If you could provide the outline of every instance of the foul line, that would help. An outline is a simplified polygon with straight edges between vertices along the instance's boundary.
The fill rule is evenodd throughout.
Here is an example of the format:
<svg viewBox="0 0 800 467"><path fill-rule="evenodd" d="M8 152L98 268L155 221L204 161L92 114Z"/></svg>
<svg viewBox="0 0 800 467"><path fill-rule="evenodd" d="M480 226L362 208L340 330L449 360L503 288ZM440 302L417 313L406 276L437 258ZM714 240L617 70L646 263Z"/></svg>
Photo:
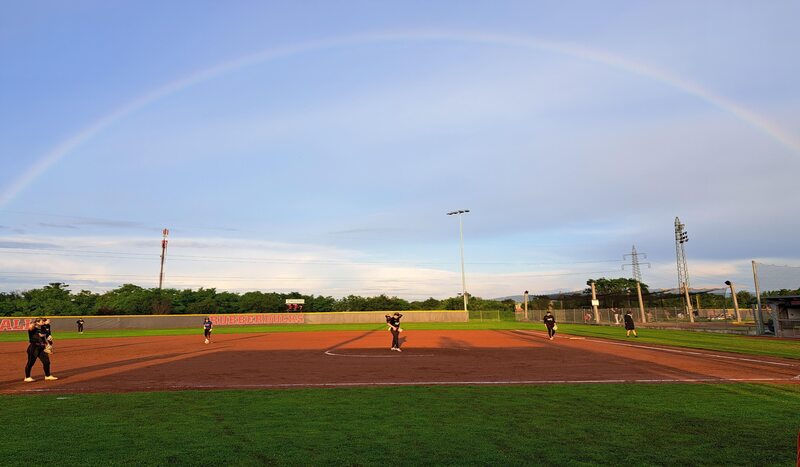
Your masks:
<svg viewBox="0 0 800 467"><path fill-rule="evenodd" d="M400 354L394 355L376 355L354 354L343 354L335 353L330 350L324 352L325 355L341 357L367 358L396 358L419 357L429 357L434 355L432 354L408 354L404 355Z"/></svg>
<svg viewBox="0 0 800 467"><path fill-rule="evenodd" d="M687 354L687 355L704 356L714 358L734 360L756 363L791 367L798 366L795 364L789 363L775 362L767 360L761 360L741 357L737 357L701 352L649 346L645 345L624 343L608 340L586 339L586 341L591 342L622 346L667 352ZM533 334L532 332L525 330L518 330L522 332Z"/></svg>

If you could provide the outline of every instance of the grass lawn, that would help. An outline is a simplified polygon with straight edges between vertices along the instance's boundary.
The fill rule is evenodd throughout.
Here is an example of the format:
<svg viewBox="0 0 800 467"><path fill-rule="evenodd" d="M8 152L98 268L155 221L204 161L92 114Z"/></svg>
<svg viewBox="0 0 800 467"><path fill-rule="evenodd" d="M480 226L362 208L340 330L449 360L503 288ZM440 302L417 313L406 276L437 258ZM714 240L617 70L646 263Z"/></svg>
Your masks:
<svg viewBox="0 0 800 467"><path fill-rule="evenodd" d="M486 387L423 387L315 389L200 392L195 391L117 394L0 396L6 433L0 439L0 465L23 465L30 462L46 465L388 465L794 465L800 405L800 385L704 384L617 385L490 386Z"/></svg>
<svg viewBox="0 0 800 467"><path fill-rule="evenodd" d="M640 337L636 338L632 337L626 339L624 328L612 326L601 326L574 324L559 324L559 331L571 335L621 340L638 343L648 343L690 348L789 358L800 359L800 339L782 339L746 336L705 332L654 329L642 328L637 330Z"/></svg>

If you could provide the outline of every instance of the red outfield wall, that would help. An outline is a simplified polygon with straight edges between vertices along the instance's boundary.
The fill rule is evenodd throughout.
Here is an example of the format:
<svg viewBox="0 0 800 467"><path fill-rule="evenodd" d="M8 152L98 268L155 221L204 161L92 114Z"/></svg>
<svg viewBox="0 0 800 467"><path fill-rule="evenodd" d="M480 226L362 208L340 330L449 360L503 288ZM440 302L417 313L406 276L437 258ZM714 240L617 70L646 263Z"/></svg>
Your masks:
<svg viewBox="0 0 800 467"><path fill-rule="evenodd" d="M385 323L385 315L393 313L388 311L376 311L374 312L336 312L314 313L263 313L241 314L187 315L143 315L50 317L52 331L74 331L78 328L76 322L80 317L85 321L84 330L139 329L166 329L200 327L205 317L210 316L215 326L277 325L282 324L336 324L359 323ZM438 310L436 311L403 311L403 322L468 322L468 314L462 311ZM31 317L0 317L0 332L25 331L32 318Z"/></svg>

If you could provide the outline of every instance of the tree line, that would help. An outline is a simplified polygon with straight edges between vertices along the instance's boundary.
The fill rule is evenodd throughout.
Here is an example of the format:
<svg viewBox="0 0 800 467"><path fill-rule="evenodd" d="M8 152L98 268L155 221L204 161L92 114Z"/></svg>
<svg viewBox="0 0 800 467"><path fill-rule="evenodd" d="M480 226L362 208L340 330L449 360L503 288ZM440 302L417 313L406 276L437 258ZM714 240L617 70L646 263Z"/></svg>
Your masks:
<svg viewBox="0 0 800 467"><path fill-rule="evenodd" d="M304 299L303 311L314 312L358 311L463 310L463 298L459 296L442 299L429 298L421 301L411 301L383 294L371 297L351 295L339 299L329 296L304 295L298 292L284 293L252 291L243 293L219 292L215 288L185 289L147 289L129 283L101 294L85 290L73 292L66 283L54 282L43 287L19 292L0 292L0 316L72 315L189 314L248 313L270 313L286 311L286 299ZM603 308L615 307L626 308L639 307L635 279L588 279L587 285L594 281L597 296ZM591 288L579 292L553 295L533 295L529 297L528 308L536 310L557 309L579 309L591 306ZM647 284L641 283L643 300L647 308L683 308L683 296L651 293ZM469 310L514 311L516 304L513 299L491 300L469 296ZM733 308L731 296L702 294L699 301L702 308ZM755 301L755 296L747 291L737 291L737 299L740 307L750 307ZM800 290L782 290L764 292L762 296L789 295L800 295ZM697 299L693 296L693 306Z"/></svg>
<svg viewBox="0 0 800 467"><path fill-rule="evenodd" d="M420 301L411 301L383 294L372 297L350 295L339 299L329 296L305 295L297 292L285 293L252 291L243 293L219 292L215 288L185 289L146 289L133 284L126 284L104 293L96 293L86 290L72 293L68 284L55 282L43 287L20 292L0 292L0 316L34 316L39 315L68 316L160 314L270 313L287 311L286 299L304 299L303 312L366 311L449 310L463 309L463 300L460 296L441 300L430 298ZM469 296L469 306L470 310L514 310L514 300L496 301Z"/></svg>

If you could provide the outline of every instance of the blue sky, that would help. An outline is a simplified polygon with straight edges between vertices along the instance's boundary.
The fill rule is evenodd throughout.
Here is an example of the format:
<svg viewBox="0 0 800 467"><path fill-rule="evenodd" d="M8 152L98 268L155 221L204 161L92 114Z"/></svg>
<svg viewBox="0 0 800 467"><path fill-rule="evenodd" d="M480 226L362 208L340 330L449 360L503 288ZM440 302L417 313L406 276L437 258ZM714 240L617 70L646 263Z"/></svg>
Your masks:
<svg viewBox="0 0 800 467"><path fill-rule="evenodd" d="M687 255L692 286L718 286L727 279L752 288L751 261L799 266L796 174L800 166L800 63L796 54L798 2L241 2L4 2L0 24L0 290L19 290L65 280L73 289L106 290L128 281L148 287L156 284L161 228L171 228L165 283L171 287L216 287L221 290L290 290L335 296L384 293L412 299L452 296L461 291L458 221L444 213L463 208L467 290L476 295L490 297L580 289L589 277L622 277L623 256L634 246L648 257L643 280L655 288L676 286L673 221L679 215L690 234Z"/></svg>

